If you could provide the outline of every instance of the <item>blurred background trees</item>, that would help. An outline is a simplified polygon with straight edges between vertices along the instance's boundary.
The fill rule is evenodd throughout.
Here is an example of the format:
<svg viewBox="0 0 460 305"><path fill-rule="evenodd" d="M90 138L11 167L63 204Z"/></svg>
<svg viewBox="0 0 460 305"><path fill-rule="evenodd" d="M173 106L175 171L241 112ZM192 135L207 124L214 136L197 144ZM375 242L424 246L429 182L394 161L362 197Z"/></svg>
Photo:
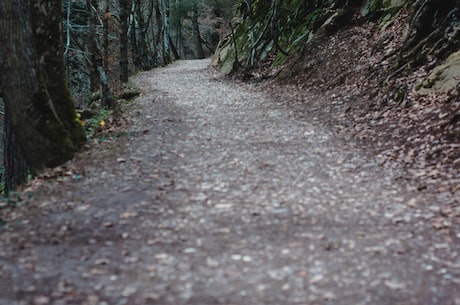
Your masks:
<svg viewBox="0 0 460 305"><path fill-rule="evenodd" d="M0 169L2 185L10 190L25 181L28 175L36 173L47 167L53 167L70 159L82 146L85 138L82 121L118 106L124 96L130 74L168 64L174 60L209 57L214 51L222 35L226 33L224 16L230 16L235 1L201 0L32 0L2 0L0 4L0 66L2 70L0 78L0 113L4 139L1 149L4 161Z"/></svg>
<svg viewBox="0 0 460 305"><path fill-rule="evenodd" d="M208 0L75 0L63 0L63 34L65 38L65 56L69 80L78 108L86 108L95 102L90 95L96 91L101 99L96 101L104 106L110 106L113 94L119 93L130 74L140 70L146 70L167 64L174 60L209 57L215 50L221 36L227 34L227 24L224 18L231 15L236 1Z"/></svg>

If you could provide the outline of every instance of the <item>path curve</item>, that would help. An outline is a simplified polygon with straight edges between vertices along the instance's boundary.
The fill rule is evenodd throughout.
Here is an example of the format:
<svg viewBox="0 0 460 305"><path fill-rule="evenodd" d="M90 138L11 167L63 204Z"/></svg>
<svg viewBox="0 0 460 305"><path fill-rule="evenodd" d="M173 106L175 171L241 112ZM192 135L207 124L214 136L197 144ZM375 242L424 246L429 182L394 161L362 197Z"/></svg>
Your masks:
<svg viewBox="0 0 460 305"><path fill-rule="evenodd" d="M328 129L299 116L287 101L272 98L252 86L232 83L207 67L209 60L196 61L179 61L167 67L139 74L132 81L144 91L130 111L133 122L129 130L120 139L85 153L74 162L84 177L56 182L51 189L30 199L30 205L37 207L33 215L18 211L11 225L0 234L0 305L29 304L142 305L146 304L197 305L343 304L396 305L449 304L460 305L460 282L459 233L454 227L447 233L435 231L427 220L439 217L437 209L425 207L436 205L410 187L395 183L395 174L383 169L359 148L336 137Z"/></svg>

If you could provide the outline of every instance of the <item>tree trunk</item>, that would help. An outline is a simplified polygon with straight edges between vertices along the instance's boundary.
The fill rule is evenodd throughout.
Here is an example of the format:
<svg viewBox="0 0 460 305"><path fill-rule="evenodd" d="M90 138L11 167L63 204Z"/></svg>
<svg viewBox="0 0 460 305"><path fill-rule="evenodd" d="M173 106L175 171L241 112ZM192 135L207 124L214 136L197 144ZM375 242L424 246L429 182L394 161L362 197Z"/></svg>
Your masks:
<svg viewBox="0 0 460 305"><path fill-rule="evenodd" d="M106 0L105 9L105 14L103 20L104 31L103 38L104 60L104 67L105 71L109 71L109 63L110 49L109 51L110 46L109 33L110 28L111 10L111 0Z"/></svg>
<svg viewBox="0 0 460 305"><path fill-rule="evenodd" d="M120 71L121 69L120 75L120 79L123 83L127 83L129 78L129 71L128 48L128 36L129 22L130 8L131 0L119 0L120 10Z"/></svg>
<svg viewBox="0 0 460 305"><path fill-rule="evenodd" d="M108 107L113 107L113 96L111 91L107 74L104 68L104 62L102 52L99 47L97 41L98 40L96 27L98 6L96 0L87 0L87 6L89 14L88 23L89 30L88 41L88 55L90 61L89 63L90 67L91 87L92 91L96 91L100 86L102 95L102 102L103 106Z"/></svg>
<svg viewBox="0 0 460 305"><path fill-rule="evenodd" d="M173 40L172 40L171 36L168 37L169 41L171 50L173 54L175 60L179 60L180 58L180 56L176 47L174 44Z"/></svg>
<svg viewBox="0 0 460 305"><path fill-rule="evenodd" d="M149 19L150 19L153 13L153 8L152 3L150 3L148 15L147 24L145 18L141 0L135 0L135 6L133 9L133 15L131 27L131 35L132 55L135 66L139 69L147 70L151 69L154 65L153 61L147 42L148 38L147 37Z"/></svg>
<svg viewBox="0 0 460 305"><path fill-rule="evenodd" d="M95 10L97 10L97 3L94 3L94 0L86 0L88 15L87 25L88 25L87 40L86 44L87 62L89 72L90 90L92 92L98 91L99 85L99 74L97 70L97 41L96 18L97 18Z"/></svg>
<svg viewBox="0 0 460 305"><path fill-rule="evenodd" d="M64 55L64 57L66 60L70 49L71 41L71 24L70 20L71 10L71 0L68 0L67 4L66 21L66 41Z"/></svg>
<svg viewBox="0 0 460 305"><path fill-rule="evenodd" d="M175 1L177 16L176 15L177 21L177 29L176 42L175 47L177 55L175 54L176 59L180 59L181 52L183 56L185 56L185 52L183 52L183 44L182 23L183 19L181 5L181 0L176 0L176 3Z"/></svg>
<svg viewBox="0 0 460 305"><path fill-rule="evenodd" d="M68 87L65 71L62 38L62 1L40 0L31 1L25 0L1 0L0 5L0 69L0 84L11 134L15 137L28 165L29 169L34 173L46 167L52 167L68 160L80 149L85 140L84 132L76 117L74 105Z"/></svg>
<svg viewBox="0 0 460 305"><path fill-rule="evenodd" d="M245 4L247 8L247 11L249 23L249 33L250 49L250 53L248 57L246 65L251 69L254 65L255 58L256 42L255 36L254 15L252 1L248 0L244 0Z"/></svg>
<svg viewBox="0 0 460 305"><path fill-rule="evenodd" d="M170 8L169 0L161 0L162 26L162 40L163 60L163 64L166 65L170 63L171 62L170 53L170 46L169 42L170 30L170 22L169 18Z"/></svg>
<svg viewBox="0 0 460 305"><path fill-rule="evenodd" d="M139 48L138 33L139 29L137 12L141 5L140 0L134 0L133 3L133 7L131 11L133 15L131 19L130 26L129 35L130 33L131 51L131 55L134 65L136 69L141 69L142 67L142 62Z"/></svg>
<svg viewBox="0 0 460 305"><path fill-rule="evenodd" d="M202 44L202 40L199 27L198 18L198 7L196 4L193 8L192 13L192 27L193 35L195 42L196 54L197 58L201 59L205 58L204 52Z"/></svg>
<svg viewBox="0 0 460 305"><path fill-rule="evenodd" d="M155 42L156 46L157 45L161 42L162 37L161 32L162 34L163 25L162 14L161 10L160 3L161 0L156 0L155 3L155 15L157 23L157 31L156 36L154 33L152 36L157 38ZM152 29L154 28L153 26Z"/></svg>
<svg viewBox="0 0 460 305"><path fill-rule="evenodd" d="M4 174L4 180L5 186L3 192L5 194L7 194L15 189L15 187L21 184L26 181L28 174L28 169L24 155L20 146L14 134L11 129L11 124L7 116L4 116L3 129L3 133L4 151L3 153L5 173Z"/></svg>

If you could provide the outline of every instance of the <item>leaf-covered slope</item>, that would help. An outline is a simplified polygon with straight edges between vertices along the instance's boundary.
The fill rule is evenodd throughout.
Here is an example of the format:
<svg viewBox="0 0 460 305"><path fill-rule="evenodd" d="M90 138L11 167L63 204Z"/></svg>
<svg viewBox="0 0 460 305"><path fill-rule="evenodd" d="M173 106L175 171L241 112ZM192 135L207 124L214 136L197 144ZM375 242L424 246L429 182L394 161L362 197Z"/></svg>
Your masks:
<svg viewBox="0 0 460 305"><path fill-rule="evenodd" d="M441 195L448 193L460 195L460 63L458 52L460 48L460 3L454 0L384 1L286 1L270 1L261 6L257 0L252 2L252 12L243 9L246 0L239 7L238 24L235 36L239 65L227 65L226 72L230 73L234 67L240 67L245 79L273 79L268 85L299 108L300 116L310 120L319 118L322 123L328 122L345 136L358 141L375 152L384 166L403 168L407 175L401 178L416 181L418 189L428 189ZM221 49L228 52L216 52L215 63L221 67L234 60L234 44L229 36L228 41L221 42Z"/></svg>

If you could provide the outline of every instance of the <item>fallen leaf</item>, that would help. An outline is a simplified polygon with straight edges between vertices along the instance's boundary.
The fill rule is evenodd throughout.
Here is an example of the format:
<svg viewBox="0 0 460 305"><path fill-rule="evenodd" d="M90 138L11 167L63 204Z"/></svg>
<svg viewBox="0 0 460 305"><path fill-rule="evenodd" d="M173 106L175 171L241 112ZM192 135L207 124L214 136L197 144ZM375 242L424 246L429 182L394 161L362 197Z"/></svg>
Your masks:
<svg viewBox="0 0 460 305"><path fill-rule="evenodd" d="M127 212L125 213L124 213L120 215L120 219L124 219L133 218L137 216L137 213L133 212Z"/></svg>
<svg viewBox="0 0 460 305"><path fill-rule="evenodd" d="M404 290L406 287L405 283L400 282L398 281L390 280L386 280L384 283L387 287L393 290Z"/></svg>
<svg viewBox="0 0 460 305"><path fill-rule="evenodd" d="M49 297L45 296L36 296L34 299L34 305L42 305L49 304L50 302L50 301Z"/></svg>
<svg viewBox="0 0 460 305"><path fill-rule="evenodd" d="M95 275L104 275L108 273L108 271L104 269L94 268L90 270L90 274Z"/></svg>
<svg viewBox="0 0 460 305"><path fill-rule="evenodd" d="M100 258L102 259L98 259L95 261L95 265L108 265L110 262L110 260L106 258Z"/></svg>
<svg viewBox="0 0 460 305"><path fill-rule="evenodd" d="M217 209L229 209L233 207L234 205L235 204L227 203L221 203L223 204L218 204L214 207Z"/></svg>
<svg viewBox="0 0 460 305"><path fill-rule="evenodd" d="M217 267L219 266L219 262L218 261L211 258L212 257L207 257L206 262L207 266L212 267Z"/></svg>
<svg viewBox="0 0 460 305"><path fill-rule="evenodd" d="M168 254L164 253L159 253L161 254L156 254L155 257L157 260L164 260L168 258L169 256Z"/></svg>
<svg viewBox="0 0 460 305"><path fill-rule="evenodd" d="M103 226L107 228L113 227L114 226L113 222L105 222L104 224L103 222Z"/></svg>
<svg viewBox="0 0 460 305"><path fill-rule="evenodd" d="M417 203L417 200L414 198L412 199L407 202L407 206L412 207L416 207Z"/></svg>
<svg viewBox="0 0 460 305"><path fill-rule="evenodd" d="M126 257L124 260L125 263L135 263L139 261L139 257Z"/></svg>

